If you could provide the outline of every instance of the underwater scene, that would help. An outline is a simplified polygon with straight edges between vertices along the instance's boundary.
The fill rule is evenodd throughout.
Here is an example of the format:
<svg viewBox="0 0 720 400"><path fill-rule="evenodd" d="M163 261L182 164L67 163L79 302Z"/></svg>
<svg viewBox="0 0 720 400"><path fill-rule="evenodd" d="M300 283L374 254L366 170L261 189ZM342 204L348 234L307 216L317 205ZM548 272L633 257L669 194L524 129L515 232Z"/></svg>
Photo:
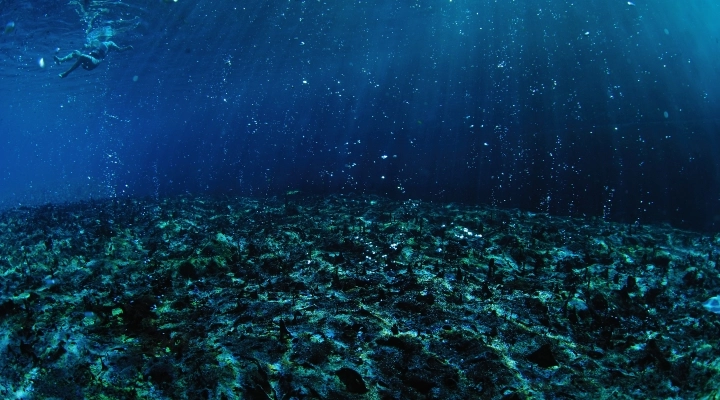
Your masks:
<svg viewBox="0 0 720 400"><path fill-rule="evenodd" d="M397 399L720 399L720 67L720 3L713 1L428 0L280 0L62 0L58 1L0 0L0 393L0 399Z"/></svg>

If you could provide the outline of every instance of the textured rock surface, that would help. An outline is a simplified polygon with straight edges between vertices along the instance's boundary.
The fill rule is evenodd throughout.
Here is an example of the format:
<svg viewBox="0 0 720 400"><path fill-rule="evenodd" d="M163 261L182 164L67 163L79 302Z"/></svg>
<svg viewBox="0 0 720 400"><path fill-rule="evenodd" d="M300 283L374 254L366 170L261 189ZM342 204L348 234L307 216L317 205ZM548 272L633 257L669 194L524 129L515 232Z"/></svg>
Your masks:
<svg viewBox="0 0 720 400"><path fill-rule="evenodd" d="M567 219L516 211L358 197L303 198L291 193L286 198L269 200L189 198L106 201L5 211L0 217L0 395L4 398L166 398L338 399L347 398L419 399L518 398L692 398L712 395L717 383L719 318L701 306L720 286L716 265L720 256L719 238L659 227L617 225L599 220Z"/></svg>

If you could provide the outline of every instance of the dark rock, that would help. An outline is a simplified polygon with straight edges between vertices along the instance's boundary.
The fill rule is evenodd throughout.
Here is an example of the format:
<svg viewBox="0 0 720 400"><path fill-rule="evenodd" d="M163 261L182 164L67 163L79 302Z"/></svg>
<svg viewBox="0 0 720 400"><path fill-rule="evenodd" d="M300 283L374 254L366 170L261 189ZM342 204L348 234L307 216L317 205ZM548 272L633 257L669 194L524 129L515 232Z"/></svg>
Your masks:
<svg viewBox="0 0 720 400"><path fill-rule="evenodd" d="M341 368L335 373L341 381L345 385L348 392L360 394L364 394L368 392L366 385L361 375L356 371L352 369L348 368Z"/></svg>
<svg viewBox="0 0 720 400"><path fill-rule="evenodd" d="M544 344L538 349L529 355L527 356L527 360L543 368L549 368L554 367L559 365L554 356L550 344Z"/></svg>

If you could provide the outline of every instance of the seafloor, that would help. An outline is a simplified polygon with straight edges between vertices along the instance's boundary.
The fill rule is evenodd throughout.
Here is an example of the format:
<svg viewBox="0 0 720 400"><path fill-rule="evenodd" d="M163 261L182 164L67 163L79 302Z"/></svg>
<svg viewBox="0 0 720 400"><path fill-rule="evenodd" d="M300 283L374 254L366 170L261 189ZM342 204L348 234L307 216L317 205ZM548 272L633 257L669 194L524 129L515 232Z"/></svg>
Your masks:
<svg viewBox="0 0 720 400"><path fill-rule="evenodd" d="M0 217L0 398L48 399L646 399L717 398L720 394L719 362L720 316L704 309L701 303L720 292L720 238L662 227L615 224L598 219L568 219L517 211L412 201L396 202L374 197L306 197L293 193L274 200L190 198L98 201L7 210Z"/></svg>

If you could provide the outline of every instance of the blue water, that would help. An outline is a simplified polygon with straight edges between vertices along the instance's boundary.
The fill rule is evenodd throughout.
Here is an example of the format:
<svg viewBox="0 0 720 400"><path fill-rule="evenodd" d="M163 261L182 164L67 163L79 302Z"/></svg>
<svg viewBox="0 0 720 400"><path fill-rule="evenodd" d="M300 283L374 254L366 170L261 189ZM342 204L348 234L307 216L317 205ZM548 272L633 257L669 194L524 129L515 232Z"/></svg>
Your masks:
<svg viewBox="0 0 720 400"><path fill-rule="evenodd" d="M720 85L720 4L714 1L467 1L132 1L120 2L49 2L7 1L0 3L0 24L15 23L0 36L0 207L118 196L169 196L183 193L271 196L291 190L318 194L354 192L392 197L493 205L563 215L593 216L633 223L664 223L700 230L716 230L720 222ZM63 80L58 77L70 64L55 65L51 58L80 48L98 33L135 50L110 54L95 71L77 70Z"/></svg>

